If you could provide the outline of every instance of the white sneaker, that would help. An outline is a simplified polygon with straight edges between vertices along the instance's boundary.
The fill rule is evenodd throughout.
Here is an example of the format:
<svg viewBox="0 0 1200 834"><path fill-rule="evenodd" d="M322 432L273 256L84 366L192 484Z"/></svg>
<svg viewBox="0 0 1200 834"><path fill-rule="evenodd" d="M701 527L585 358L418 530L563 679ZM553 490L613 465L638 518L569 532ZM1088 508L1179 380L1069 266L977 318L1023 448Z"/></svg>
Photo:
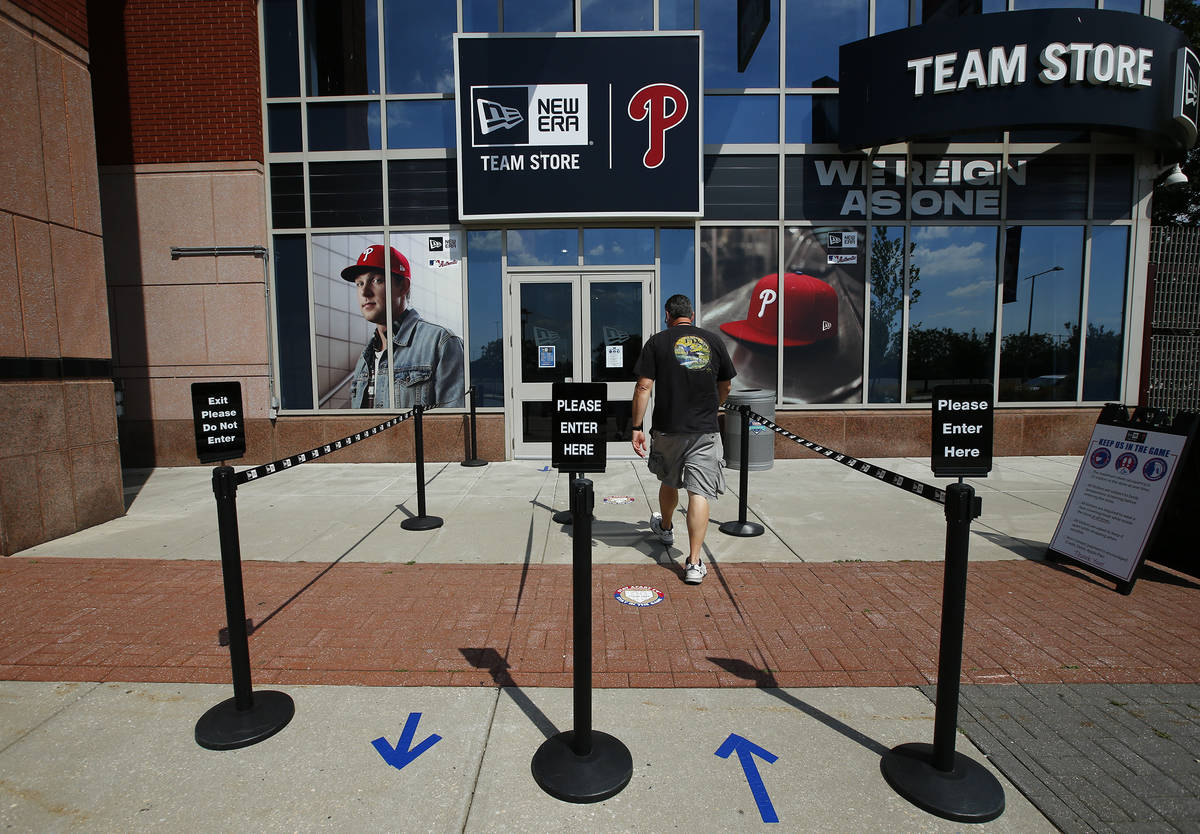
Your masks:
<svg viewBox="0 0 1200 834"><path fill-rule="evenodd" d="M703 580L707 573L707 567L701 562L694 564L686 564L684 578L685 583L690 584L700 584Z"/></svg>
<svg viewBox="0 0 1200 834"><path fill-rule="evenodd" d="M652 533L657 536L662 543L669 546L674 544L674 534L673 529L664 529L662 526L662 517L660 513L652 513L650 520L650 528Z"/></svg>

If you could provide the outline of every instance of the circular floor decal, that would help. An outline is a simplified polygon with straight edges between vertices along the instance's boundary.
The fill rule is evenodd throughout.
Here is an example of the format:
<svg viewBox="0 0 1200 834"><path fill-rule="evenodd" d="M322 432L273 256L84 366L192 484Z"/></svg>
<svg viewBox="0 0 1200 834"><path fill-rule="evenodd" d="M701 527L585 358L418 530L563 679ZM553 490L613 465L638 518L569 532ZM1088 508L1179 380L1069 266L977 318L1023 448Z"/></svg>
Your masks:
<svg viewBox="0 0 1200 834"><path fill-rule="evenodd" d="M636 585L622 587L614 593L615 599L624 604L637 607L646 607L658 604L664 599L663 591L647 586Z"/></svg>
<svg viewBox="0 0 1200 834"><path fill-rule="evenodd" d="M603 503L618 505L630 504L634 502L635 498L632 496L608 496L603 498Z"/></svg>

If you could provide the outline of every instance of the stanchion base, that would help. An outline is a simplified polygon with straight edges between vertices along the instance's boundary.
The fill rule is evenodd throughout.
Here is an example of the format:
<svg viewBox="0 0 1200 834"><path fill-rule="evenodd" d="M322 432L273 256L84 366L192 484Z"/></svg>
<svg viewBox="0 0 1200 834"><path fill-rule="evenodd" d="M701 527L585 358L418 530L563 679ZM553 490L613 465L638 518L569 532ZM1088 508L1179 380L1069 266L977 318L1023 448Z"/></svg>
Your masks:
<svg viewBox="0 0 1200 834"><path fill-rule="evenodd" d="M576 803L598 802L616 795L630 782L633 770L631 753L621 741L603 732L592 731L592 750L587 756L578 756L572 748L575 731L564 731L548 739L539 748L531 761L531 771L536 783L548 794L559 800Z"/></svg>
<svg viewBox="0 0 1200 834"><path fill-rule="evenodd" d="M422 531L435 529L441 527L444 522L441 517L424 515L404 519L400 525L402 529L409 530Z"/></svg>
<svg viewBox="0 0 1200 834"><path fill-rule="evenodd" d="M954 762L952 771L939 771L933 764L933 745L924 743L910 743L897 746L884 755L881 761L882 774L889 785L900 795L928 813L959 822L982 823L998 818L1005 809L1004 791L996 777L980 764L957 751L954 755Z"/></svg>
<svg viewBox="0 0 1200 834"><path fill-rule="evenodd" d="M573 513L569 510L563 510L555 513L552 517L552 521L558 524L571 525L573 522Z"/></svg>
<svg viewBox="0 0 1200 834"><path fill-rule="evenodd" d="M293 699L285 693L268 690L252 692L252 703L250 709L238 710L236 704L236 698L230 698L209 709L198 721L195 728L195 740L201 747L214 750L225 750L242 748L265 740L285 727L293 717L295 709Z"/></svg>
<svg viewBox="0 0 1200 834"><path fill-rule="evenodd" d="M473 458L474 459L464 460L460 465L464 467L479 467L488 465L489 461L483 459Z"/></svg>
<svg viewBox="0 0 1200 834"><path fill-rule="evenodd" d="M719 526L720 532L733 536L740 537L754 537L764 534L764 527L759 524L751 522L728 521Z"/></svg>

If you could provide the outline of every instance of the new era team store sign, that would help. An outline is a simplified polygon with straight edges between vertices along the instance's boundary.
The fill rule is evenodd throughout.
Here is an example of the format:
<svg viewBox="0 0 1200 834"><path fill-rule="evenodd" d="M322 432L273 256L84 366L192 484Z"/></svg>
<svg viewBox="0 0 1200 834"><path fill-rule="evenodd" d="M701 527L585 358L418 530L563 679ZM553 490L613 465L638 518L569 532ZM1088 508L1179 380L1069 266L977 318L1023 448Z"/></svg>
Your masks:
<svg viewBox="0 0 1200 834"><path fill-rule="evenodd" d="M461 34L455 36L460 217L464 221L531 218L614 217L694 218L702 216L701 49L699 33L609 35L571 34L513 36Z"/></svg>

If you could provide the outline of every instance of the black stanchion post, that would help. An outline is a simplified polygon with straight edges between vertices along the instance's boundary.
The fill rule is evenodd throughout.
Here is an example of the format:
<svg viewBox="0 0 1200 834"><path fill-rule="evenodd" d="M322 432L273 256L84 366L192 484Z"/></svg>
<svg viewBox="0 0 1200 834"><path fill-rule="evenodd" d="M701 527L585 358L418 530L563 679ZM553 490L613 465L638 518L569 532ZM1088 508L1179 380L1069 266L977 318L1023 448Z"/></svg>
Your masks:
<svg viewBox="0 0 1200 834"><path fill-rule="evenodd" d="M255 744L273 735L289 723L294 714L294 702L286 693L266 690L256 693L252 690L236 506L236 482L233 467L221 466L213 469L213 488L216 502L234 696L209 709L199 720L195 728L195 740L202 747L217 750L235 749Z"/></svg>
<svg viewBox="0 0 1200 834"><path fill-rule="evenodd" d="M401 525L402 529L424 531L438 528L443 525L443 518L426 514L423 441L423 428L422 417L424 406L419 404L414 407L414 439L416 463L418 510L418 515L402 520Z"/></svg>
<svg viewBox="0 0 1200 834"><path fill-rule="evenodd" d="M986 822L1001 816L1005 807L1003 788L993 774L977 762L955 751L965 607L970 521L979 514L973 487L962 482L946 489L945 513L947 525L943 596L933 745L913 742L895 747L882 757L881 770L886 781L899 794L927 812L952 820L964 822Z"/></svg>
<svg viewBox="0 0 1200 834"><path fill-rule="evenodd" d="M470 408L469 423L471 437L470 444L470 459L462 461L461 465L465 467L478 467L487 465L489 461L478 458L477 445L476 390L473 385L468 391Z"/></svg>
<svg viewBox="0 0 1200 834"><path fill-rule="evenodd" d="M571 504L575 516L572 527L573 549L573 638L574 730L559 733L545 741L536 752L531 763L532 774L537 784L550 795L564 801L582 803L602 801L619 793L632 778L632 757L626 746L612 735L592 730L591 678L592 674L591 545L592 514L594 498L592 481L580 477L571 482Z"/></svg>
<svg viewBox="0 0 1200 834"><path fill-rule="evenodd" d="M720 532L737 537L752 537L762 535L765 529L762 525L747 521L748 470L750 413L748 407L740 404L738 408L741 414L739 494L739 517L737 521L728 521L719 526Z"/></svg>
<svg viewBox="0 0 1200 834"><path fill-rule="evenodd" d="M568 509L556 512L552 517L552 521L557 524L570 525L573 523L574 511L574 485L579 475L573 471L568 474L568 488L569 504Z"/></svg>

